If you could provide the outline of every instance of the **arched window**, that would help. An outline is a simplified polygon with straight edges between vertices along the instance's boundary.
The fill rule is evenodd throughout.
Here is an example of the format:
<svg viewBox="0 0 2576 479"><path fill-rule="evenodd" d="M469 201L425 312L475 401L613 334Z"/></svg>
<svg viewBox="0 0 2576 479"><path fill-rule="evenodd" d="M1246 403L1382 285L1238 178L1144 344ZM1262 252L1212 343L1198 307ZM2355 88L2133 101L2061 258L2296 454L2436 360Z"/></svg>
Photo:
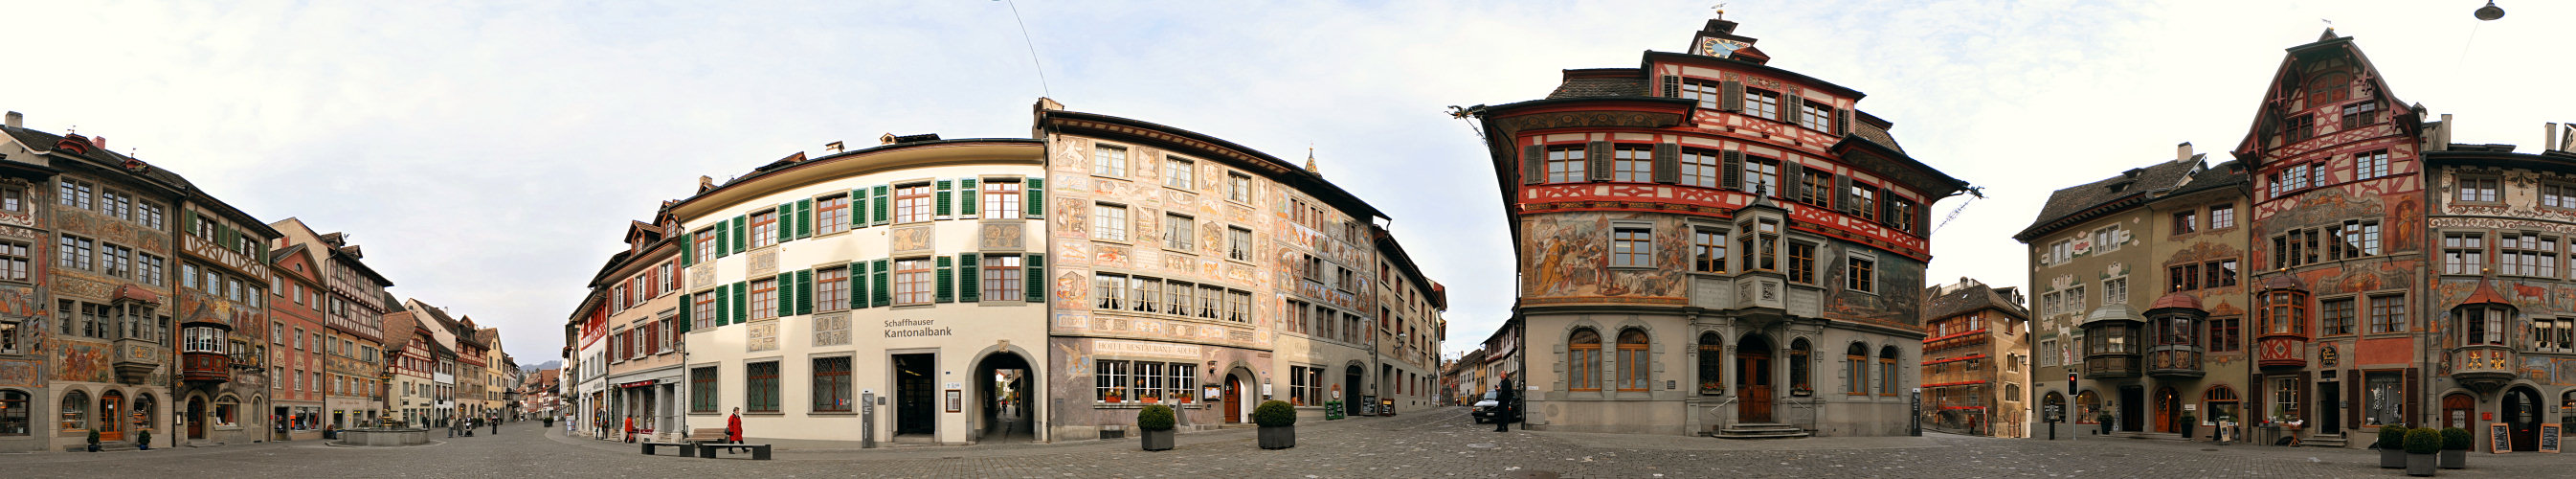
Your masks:
<svg viewBox="0 0 2576 479"><path fill-rule="evenodd" d="M1725 389L1723 379L1724 365L1722 339L1717 332L1705 332L1699 337L1698 346L1699 393L1703 395L1722 395Z"/></svg>
<svg viewBox="0 0 2576 479"><path fill-rule="evenodd" d="M2100 404L2099 399L2093 391L2082 391L2076 395L2076 407L2074 413L2076 423L2088 424L2096 423L2097 415L2100 411Z"/></svg>
<svg viewBox="0 0 2576 479"><path fill-rule="evenodd" d="M2204 407L2207 412L2204 420L2215 426L2220 421L2242 421L2237 415L2239 399L2235 392L2227 386L2217 385L2206 390L2203 397Z"/></svg>
<svg viewBox="0 0 2576 479"><path fill-rule="evenodd" d="M2349 85L2352 76L2343 72L2328 72L2317 76L2307 84L2307 91L2309 102L2306 106L2311 108L2330 103L2348 100L2351 89Z"/></svg>
<svg viewBox="0 0 2576 479"><path fill-rule="evenodd" d="M2052 391L2046 393L2042 399L2044 411L2046 407L2055 407L2063 415L2065 411L2066 399L2061 393Z"/></svg>
<svg viewBox="0 0 2576 479"><path fill-rule="evenodd" d="M83 430L88 429L87 422L89 397L85 392L74 390L65 394L61 403L61 409L59 429L63 431Z"/></svg>
<svg viewBox="0 0 2576 479"><path fill-rule="evenodd" d="M1847 350L1846 365L1847 382L1846 387L1848 395L1865 395L1868 391L1867 382L1869 377L1868 370L1868 352L1866 346L1860 343L1852 343Z"/></svg>
<svg viewBox="0 0 2576 479"><path fill-rule="evenodd" d="M0 436L31 436L32 425L29 409L29 394L18 391L0 391Z"/></svg>
<svg viewBox="0 0 2576 479"><path fill-rule="evenodd" d="M1812 348L1806 339L1800 338L1793 341L1789 356L1790 382L1794 391L1801 396L1813 392L1811 378L1811 364Z"/></svg>
<svg viewBox="0 0 2576 479"><path fill-rule="evenodd" d="M238 399L228 396L217 400L215 408L210 419L211 423L216 426L236 426L240 407Z"/></svg>
<svg viewBox="0 0 2576 479"><path fill-rule="evenodd" d="M1897 363L1900 354L1895 346L1883 346L1880 351L1879 362L1880 370L1878 375L1879 381L1877 385L1881 396L1896 396L1899 385L1899 370Z"/></svg>
<svg viewBox="0 0 2576 479"><path fill-rule="evenodd" d="M1653 365L1648 359L1648 341L1646 333L1639 329L1630 328L1621 330L1618 340L1618 358L1619 378L1616 387L1622 391L1646 391L1649 383L1649 370Z"/></svg>
<svg viewBox="0 0 2576 479"><path fill-rule="evenodd" d="M1575 330L1569 337L1567 370L1569 389L1576 391L1597 391L1601 388L1599 375L1601 356L1601 338L1597 332L1587 327Z"/></svg>

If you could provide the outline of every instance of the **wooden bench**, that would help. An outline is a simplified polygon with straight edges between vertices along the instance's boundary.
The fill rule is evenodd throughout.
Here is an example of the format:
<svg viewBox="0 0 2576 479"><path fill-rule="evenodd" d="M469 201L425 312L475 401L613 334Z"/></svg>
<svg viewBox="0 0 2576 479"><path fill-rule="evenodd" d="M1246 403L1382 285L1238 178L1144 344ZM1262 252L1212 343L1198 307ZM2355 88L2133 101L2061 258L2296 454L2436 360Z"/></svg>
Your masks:
<svg viewBox="0 0 2576 479"><path fill-rule="evenodd" d="M699 458L715 459L717 449L749 449L753 455L752 460L771 460L771 445L763 444L718 444L708 443L696 445Z"/></svg>

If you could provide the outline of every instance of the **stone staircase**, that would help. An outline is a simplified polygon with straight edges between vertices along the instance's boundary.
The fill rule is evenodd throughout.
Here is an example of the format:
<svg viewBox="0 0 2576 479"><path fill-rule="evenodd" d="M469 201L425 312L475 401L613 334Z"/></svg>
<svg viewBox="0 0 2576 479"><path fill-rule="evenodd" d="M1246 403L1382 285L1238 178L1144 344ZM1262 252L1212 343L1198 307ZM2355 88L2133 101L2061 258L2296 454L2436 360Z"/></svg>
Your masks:
<svg viewBox="0 0 2576 479"><path fill-rule="evenodd" d="M2347 434L2336 434L2332 435L2320 434L2314 434L2302 440L2301 445L2313 447L2347 448L2349 439Z"/></svg>
<svg viewBox="0 0 2576 479"><path fill-rule="evenodd" d="M1740 423L1721 427L1710 436L1725 439L1793 439L1810 437L1810 433L1792 425L1776 423Z"/></svg>

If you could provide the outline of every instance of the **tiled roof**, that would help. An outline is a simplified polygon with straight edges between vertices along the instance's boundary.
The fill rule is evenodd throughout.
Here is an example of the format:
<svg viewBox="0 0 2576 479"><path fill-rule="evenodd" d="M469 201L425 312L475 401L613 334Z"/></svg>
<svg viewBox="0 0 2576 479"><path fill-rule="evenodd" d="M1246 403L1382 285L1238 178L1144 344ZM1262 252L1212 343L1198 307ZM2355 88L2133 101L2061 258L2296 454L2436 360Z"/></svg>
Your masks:
<svg viewBox="0 0 2576 479"><path fill-rule="evenodd" d="M2014 288L1997 289L1984 284L1976 284L1945 294L1939 294L1941 286L1926 290L1926 302L1922 313L1926 319L1945 318L1981 309L1991 308L2019 317L2027 318L2028 314L2022 305L2010 299L2006 294Z"/></svg>
<svg viewBox="0 0 2576 479"><path fill-rule="evenodd" d="M1570 76L1546 98L1551 99L1593 97L1644 96L1649 93L1644 77L1633 69L1624 69L1630 74L1624 75L1602 75Z"/></svg>
<svg viewBox="0 0 2576 479"><path fill-rule="evenodd" d="M2038 216L2028 228L2015 235L2016 239L2027 242L2064 226L2058 223L2080 213L2153 190L2172 188L2196 166L2195 162L2162 161L2155 164L2130 170L2119 175L2073 187L2058 190L2052 193Z"/></svg>

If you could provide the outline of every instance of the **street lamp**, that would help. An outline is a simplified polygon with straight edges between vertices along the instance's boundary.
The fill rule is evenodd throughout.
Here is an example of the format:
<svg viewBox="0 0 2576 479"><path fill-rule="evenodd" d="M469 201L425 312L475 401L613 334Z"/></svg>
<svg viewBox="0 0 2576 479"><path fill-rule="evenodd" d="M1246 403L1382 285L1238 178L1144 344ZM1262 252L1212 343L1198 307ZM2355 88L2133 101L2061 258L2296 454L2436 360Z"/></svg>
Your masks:
<svg viewBox="0 0 2576 479"><path fill-rule="evenodd" d="M2497 20L2505 16L2505 11L2494 4L2493 0L2491 0L2484 6L2477 9L2473 12L2474 17L2482 21L2490 21Z"/></svg>

